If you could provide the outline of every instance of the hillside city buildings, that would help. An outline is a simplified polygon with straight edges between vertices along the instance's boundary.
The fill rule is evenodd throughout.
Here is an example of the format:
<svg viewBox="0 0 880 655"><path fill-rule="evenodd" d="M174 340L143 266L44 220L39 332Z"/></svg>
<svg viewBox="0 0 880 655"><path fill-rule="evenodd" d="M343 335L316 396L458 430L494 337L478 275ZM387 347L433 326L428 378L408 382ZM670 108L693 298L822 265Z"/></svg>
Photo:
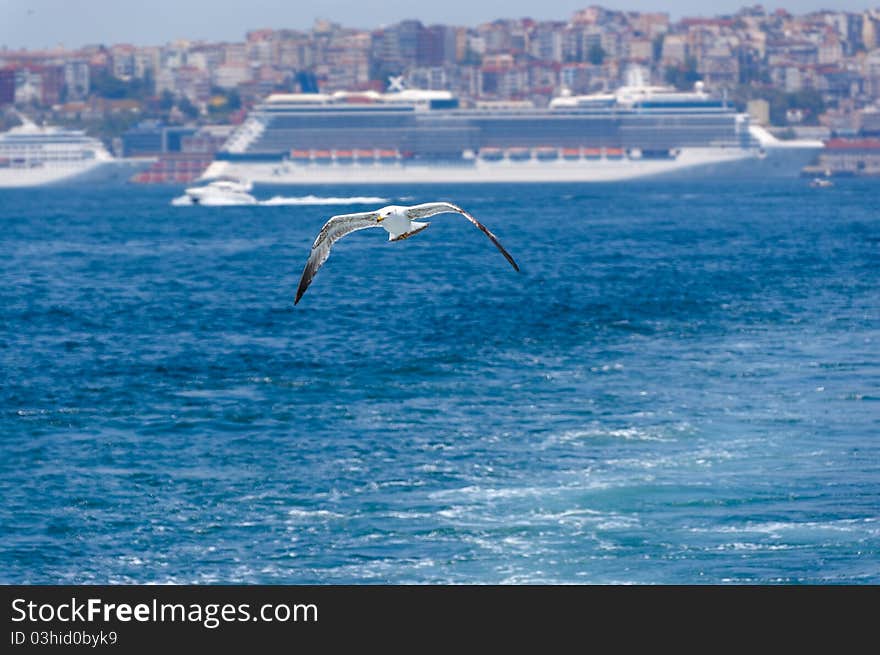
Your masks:
<svg viewBox="0 0 880 655"><path fill-rule="evenodd" d="M880 8L854 12L828 10L799 15L755 5L726 16L671 19L668 14L615 11L592 5L562 20L501 19L475 26L427 25L413 19L374 29L357 29L320 19L308 31L279 28L252 30L239 42L180 41L152 46L109 44L43 51L0 49L0 103L54 122L83 125L108 140L118 153L207 153L218 147L227 133L221 126L203 130L199 126L240 123L249 108L272 92L386 89L390 77L400 76L407 87L450 90L467 104L514 102L543 106L560 93L581 94L613 90L624 82L627 70L637 65L651 82L689 89L698 79L765 125L830 140L829 147L847 146L849 139L859 139L859 147L847 147L836 166L849 166L852 173L880 172L880 150L874 151L880 131Z"/></svg>

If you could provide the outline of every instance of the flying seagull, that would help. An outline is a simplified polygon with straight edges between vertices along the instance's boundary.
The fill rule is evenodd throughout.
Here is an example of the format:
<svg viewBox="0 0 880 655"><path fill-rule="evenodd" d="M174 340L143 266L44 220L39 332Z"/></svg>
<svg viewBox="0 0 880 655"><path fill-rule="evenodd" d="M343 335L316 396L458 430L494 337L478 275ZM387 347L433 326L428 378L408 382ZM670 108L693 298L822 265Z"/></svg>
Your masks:
<svg viewBox="0 0 880 655"><path fill-rule="evenodd" d="M426 229L431 223L414 220L444 213L460 213L485 234L505 257L515 270L519 272L519 267L511 256L500 243L495 235L469 213L453 204L445 202L432 202L407 207L391 205L374 211L333 216L325 224L319 233L312 247L310 255L302 274L295 300L296 305L311 283L318 270L328 258L332 245L341 238L353 232L368 228L383 227L389 234L389 241L398 241L406 239Z"/></svg>

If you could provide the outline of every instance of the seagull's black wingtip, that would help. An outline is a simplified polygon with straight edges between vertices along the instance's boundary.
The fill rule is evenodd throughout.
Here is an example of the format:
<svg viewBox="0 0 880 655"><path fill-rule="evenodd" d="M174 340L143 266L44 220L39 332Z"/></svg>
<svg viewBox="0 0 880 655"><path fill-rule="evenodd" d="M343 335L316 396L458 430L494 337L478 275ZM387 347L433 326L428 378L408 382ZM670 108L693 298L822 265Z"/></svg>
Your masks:
<svg viewBox="0 0 880 655"><path fill-rule="evenodd" d="M516 272L520 272L520 268L512 256L496 241L496 244L501 252L514 269Z"/></svg>
<svg viewBox="0 0 880 655"><path fill-rule="evenodd" d="M297 305L305 293L309 286L310 280L307 280L305 272L303 276L300 280L297 290L295 298L294 305Z"/></svg>

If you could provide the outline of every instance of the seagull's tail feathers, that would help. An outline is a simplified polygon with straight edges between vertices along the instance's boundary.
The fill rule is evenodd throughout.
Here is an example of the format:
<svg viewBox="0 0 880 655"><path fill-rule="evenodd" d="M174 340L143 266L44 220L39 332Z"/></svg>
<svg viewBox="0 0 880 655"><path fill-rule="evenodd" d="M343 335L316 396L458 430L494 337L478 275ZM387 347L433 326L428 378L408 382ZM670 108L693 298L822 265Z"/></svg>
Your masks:
<svg viewBox="0 0 880 655"><path fill-rule="evenodd" d="M428 222L423 222L411 221L412 229L400 235L389 235L389 241L398 241L406 239L426 229L431 224Z"/></svg>

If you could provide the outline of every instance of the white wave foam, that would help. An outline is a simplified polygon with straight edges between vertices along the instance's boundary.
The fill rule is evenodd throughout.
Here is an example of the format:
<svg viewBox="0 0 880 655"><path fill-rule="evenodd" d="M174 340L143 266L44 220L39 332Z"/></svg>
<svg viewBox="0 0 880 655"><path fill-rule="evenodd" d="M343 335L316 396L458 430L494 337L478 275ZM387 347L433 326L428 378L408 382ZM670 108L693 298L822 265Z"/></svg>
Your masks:
<svg viewBox="0 0 880 655"><path fill-rule="evenodd" d="M662 442L674 442L676 439L636 427L610 429L599 427L589 427L591 428L567 430L550 436L543 442L542 447L546 448L562 444L585 442L595 439L619 439L629 441Z"/></svg>
<svg viewBox="0 0 880 655"><path fill-rule="evenodd" d="M327 510L307 510L298 508L294 508L288 511L288 515L293 518L306 519L328 519L343 518L343 515L338 513Z"/></svg>
<svg viewBox="0 0 880 655"><path fill-rule="evenodd" d="M783 532L788 534L797 533L807 534L817 532L867 533L871 537L877 536L880 532L876 518L860 518L856 519L840 519L825 521L794 521L790 522L772 521L760 523L754 522L749 522L743 525L733 526L705 527L693 527L689 530L695 533L764 534L773 538L781 538Z"/></svg>
<svg viewBox="0 0 880 655"><path fill-rule="evenodd" d="M489 501L500 499L518 498L536 496L541 496L548 491L538 487L487 488L474 485L470 485L461 488L440 490L429 493L428 497L432 499L455 498L473 499L479 501Z"/></svg>
<svg viewBox="0 0 880 655"><path fill-rule="evenodd" d="M340 197L321 197L313 195L306 195L308 196L295 197L275 196L267 200L261 201L257 204L268 206L309 205L343 205L366 204L379 204L388 202L388 198L364 196Z"/></svg>
<svg viewBox="0 0 880 655"><path fill-rule="evenodd" d="M734 542L721 544L709 549L720 552L731 551L774 551L791 550L797 548L789 544L768 544L736 541Z"/></svg>

